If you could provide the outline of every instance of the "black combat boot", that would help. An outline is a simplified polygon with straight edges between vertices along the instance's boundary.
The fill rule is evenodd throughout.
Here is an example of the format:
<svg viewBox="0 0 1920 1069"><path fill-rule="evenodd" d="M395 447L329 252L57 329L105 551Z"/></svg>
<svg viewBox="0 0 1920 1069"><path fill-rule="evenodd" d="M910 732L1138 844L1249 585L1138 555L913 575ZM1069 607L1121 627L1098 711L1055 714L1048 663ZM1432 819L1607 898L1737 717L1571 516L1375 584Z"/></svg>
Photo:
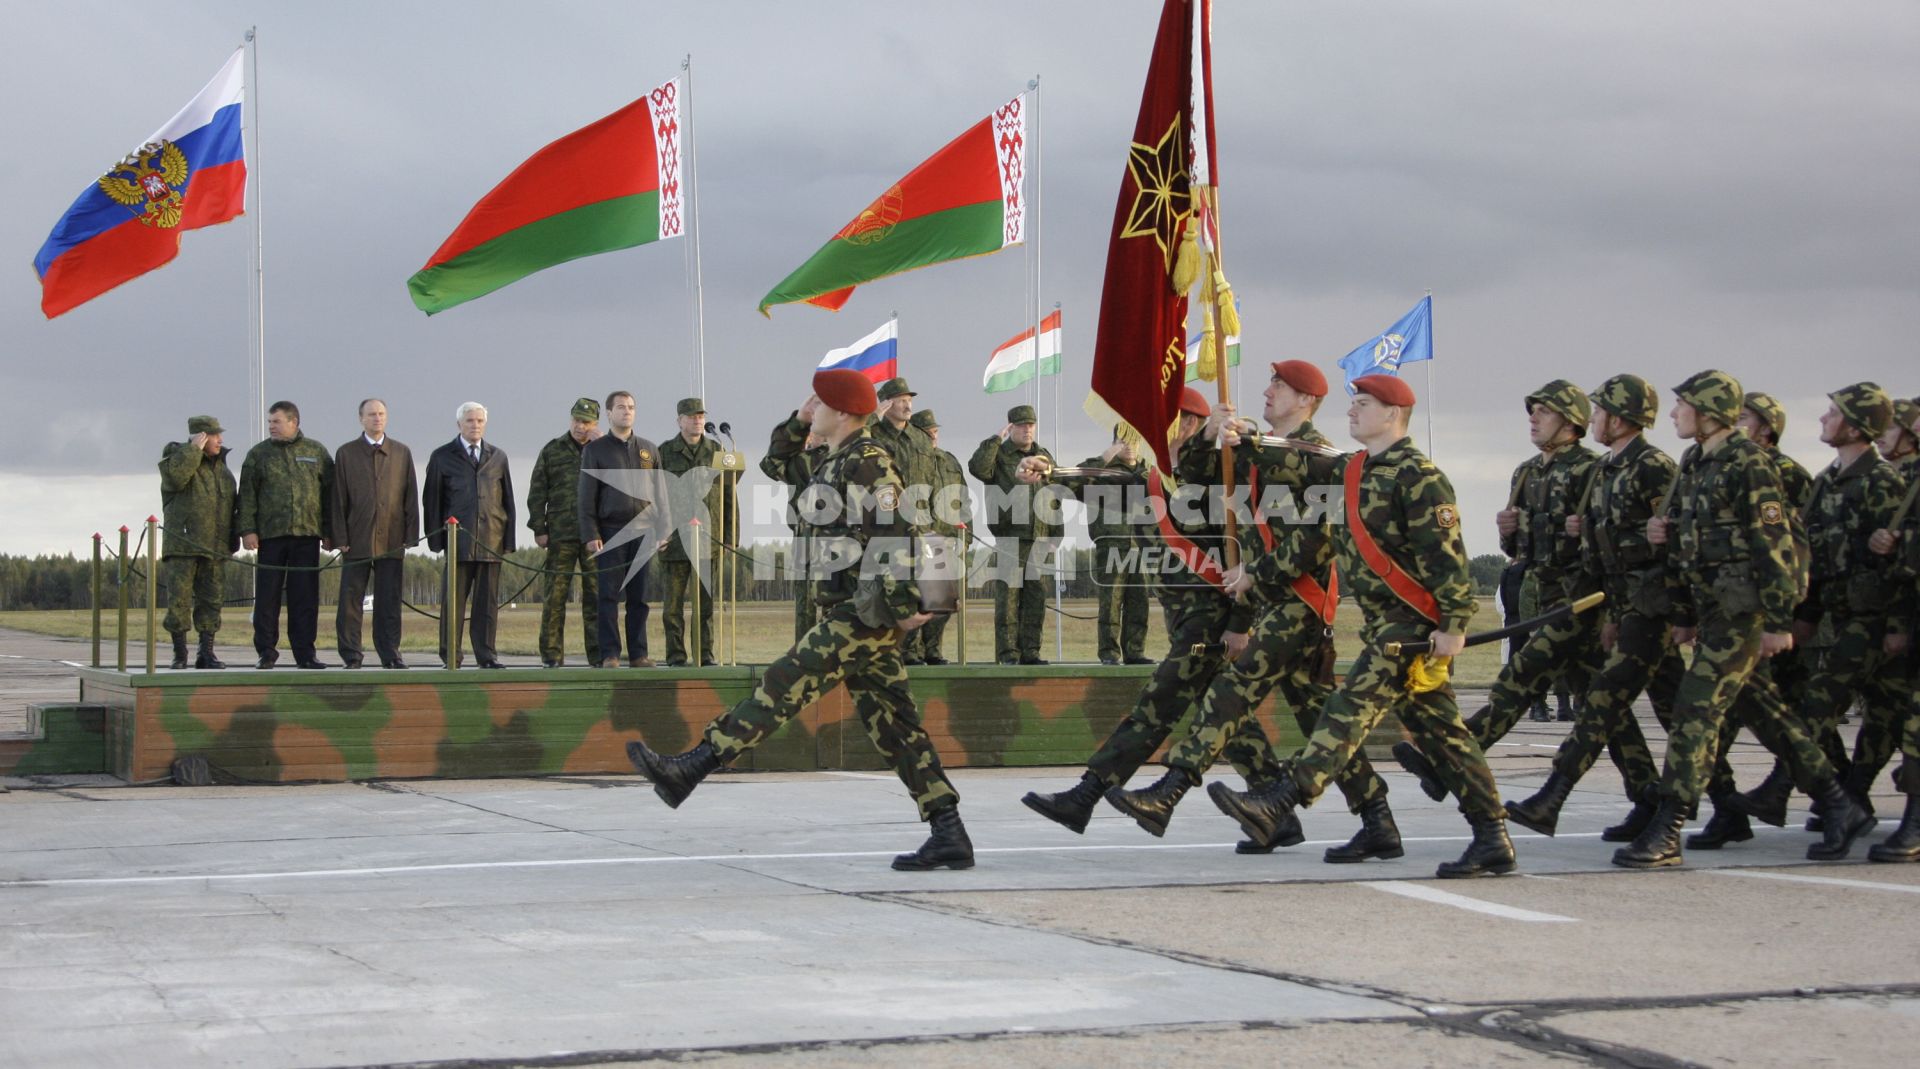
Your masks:
<svg viewBox="0 0 1920 1069"><path fill-rule="evenodd" d="M721 766L721 760L709 741L703 740L696 746L683 754L664 756L653 751L642 742L636 741L627 743L626 752L632 765L653 784L655 794L671 808L677 808L704 778Z"/></svg>
<svg viewBox="0 0 1920 1069"><path fill-rule="evenodd" d="M930 836L915 852L895 856L892 862L892 869L904 871L921 871L939 868L968 869L974 866L973 849L959 814L957 804L951 804L934 811L929 816Z"/></svg>
<svg viewBox="0 0 1920 1069"><path fill-rule="evenodd" d="M1400 836L1387 800L1383 797L1362 804L1359 814L1363 826L1347 844L1328 848L1324 853L1324 861L1328 863L1358 863L1370 858L1391 859L1400 858L1404 854Z"/></svg>
<svg viewBox="0 0 1920 1069"><path fill-rule="evenodd" d="M1292 846L1304 841L1304 833L1295 809L1301 802L1299 786L1289 773L1256 790L1236 792L1219 781L1209 785L1207 793L1221 811L1236 821L1247 835L1254 849L1236 850L1243 853L1267 852L1275 846Z"/></svg>
<svg viewBox="0 0 1920 1069"><path fill-rule="evenodd" d="M1393 744L1391 751L1397 762L1408 772L1416 777L1424 793L1433 801L1443 801L1447 795L1446 789L1439 779L1433 765L1415 743L1407 740Z"/></svg>
<svg viewBox="0 0 1920 1069"><path fill-rule="evenodd" d="M1158 781L1140 791L1129 791L1117 786L1105 792L1105 799L1117 809L1133 818L1137 825L1155 837L1163 837L1175 807L1187 791L1200 784L1199 778L1184 768L1170 766L1168 770Z"/></svg>
<svg viewBox="0 0 1920 1069"><path fill-rule="evenodd" d="M1873 784L1878 775L1862 764L1854 763L1848 769L1841 781L1846 792L1859 808L1870 815L1876 815L1871 799Z"/></svg>
<svg viewBox="0 0 1920 1069"><path fill-rule="evenodd" d="M1654 817L1660 800L1655 785L1649 784L1642 791L1621 823L1603 829L1601 837L1604 842L1632 842L1647 830Z"/></svg>
<svg viewBox="0 0 1920 1069"><path fill-rule="evenodd" d="M1752 839L1754 835L1747 815L1733 809L1728 803L1728 796L1713 799L1713 815L1698 833L1687 837L1685 844L1688 849L1716 850L1731 842L1744 842Z"/></svg>
<svg viewBox="0 0 1920 1069"><path fill-rule="evenodd" d="M1578 714L1576 708L1569 698L1562 696L1559 701L1557 720L1561 722L1573 722L1577 720Z"/></svg>
<svg viewBox="0 0 1920 1069"><path fill-rule="evenodd" d="M1535 701L1529 711L1528 719L1533 722L1550 722L1552 718L1546 702L1543 698Z"/></svg>
<svg viewBox="0 0 1920 1069"><path fill-rule="evenodd" d="M1763 782L1751 791L1734 793L1728 800L1729 806L1736 812L1741 813L1774 827L1785 827L1788 804L1794 788L1791 775L1783 762L1776 760L1773 768Z"/></svg>
<svg viewBox="0 0 1920 1069"><path fill-rule="evenodd" d="M206 632L199 632L198 653L194 663L195 669L211 669L218 670L227 667L216 656L214 650L214 634Z"/></svg>
<svg viewBox="0 0 1920 1069"><path fill-rule="evenodd" d="M1052 794L1028 793L1020 800L1030 809L1078 834L1083 834L1096 804L1107 789L1103 779L1089 770L1072 789Z"/></svg>
<svg viewBox="0 0 1920 1069"><path fill-rule="evenodd" d="M1616 850L1611 861L1618 866L1639 869L1647 869L1680 865L1684 860L1681 843L1681 832L1684 826L1687 807L1674 798L1661 797L1643 831L1627 846Z"/></svg>
<svg viewBox="0 0 1920 1069"><path fill-rule="evenodd" d="M173 659L171 666L172 670L183 670L188 668L190 656L185 632L172 633Z"/></svg>
<svg viewBox="0 0 1920 1069"><path fill-rule="evenodd" d="M1891 863L1907 863L1920 862L1920 789L1908 793L1904 814L1901 822L1892 835L1882 842L1871 847L1868 855L1871 861Z"/></svg>
<svg viewBox="0 0 1920 1069"><path fill-rule="evenodd" d="M1437 878L1458 879L1512 873L1517 867L1516 855L1501 816L1469 815L1468 820L1473 832L1473 839L1460 858L1453 862L1440 863L1436 871Z"/></svg>
<svg viewBox="0 0 1920 1069"><path fill-rule="evenodd" d="M1559 812L1576 784L1576 780L1555 769L1535 795L1521 801L1504 803L1508 819L1549 838L1555 835Z"/></svg>
<svg viewBox="0 0 1920 1069"><path fill-rule="evenodd" d="M1816 786L1814 795L1822 804L1823 826L1822 841L1809 846L1806 855L1809 860L1838 860L1846 857L1854 840L1875 826L1877 819L1857 803L1836 780L1829 780Z"/></svg>

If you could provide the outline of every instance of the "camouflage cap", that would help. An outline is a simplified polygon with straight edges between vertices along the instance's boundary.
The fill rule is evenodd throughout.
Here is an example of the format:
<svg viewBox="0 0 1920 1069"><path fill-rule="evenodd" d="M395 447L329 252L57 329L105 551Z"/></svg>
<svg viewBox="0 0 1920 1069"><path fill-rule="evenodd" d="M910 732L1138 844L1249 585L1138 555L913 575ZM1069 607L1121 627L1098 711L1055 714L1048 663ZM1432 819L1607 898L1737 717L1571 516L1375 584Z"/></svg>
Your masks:
<svg viewBox="0 0 1920 1069"><path fill-rule="evenodd" d="M1536 404L1543 405L1580 428L1586 428L1591 422L1591 406L1587 395L1576 386L1565 380L1557 379L1549 382L1525 398L1525 405L1529 413Z"/></svg>
<svg viewBox="0 0 1920 1069"><path fill-rule="evenodd" d="M215 417L205 415L191 416L187 421L188 435L205 433L211 435L223 434L224 430Z"/></svg>
<svg viewBox="0 0 1920 1069"><path fill-rule="evenodd" d="M676 405L676 416L682 416L704 414L706 410L702 399L697 397L682 398Z"/></svg>
<svg viewBox="0 0 1920 1069"><path fill-rule="evenodd" d="M1654 387L1641 377L1630 374L1620 374L1607 379L1600 388L1589 395L1592 404L1643 429L1651 427L1658 416L1658 395Z"/></svg>
<svg viewBox="0 0 1920 1069"><path fill-rule="evenodd" d="M600 405L598 401L592 398L582 397L575 401L571 409L571 417L578 420L596 422L600 419Z"/></svg>
<svg viewBox="0 0 1920 1069"><path fill-rule="evenodd" d="M1738 380L1726 372L1710 369L1693 374L1674 389L1676 398L1690 405L1701 415L1715 420L1729 427L1735 426L1744 403L1744 392Z"/></svg>
<svg viewBox="0 0 1920 1069"><path fill-rule="evenodd" d="M918 396L915 392L910 389L906 380L902 377L895 377L878 386L877 396L880 401L885 402L900 396Z"/></svg>
<svg viewBox="0 0 1920 1069"><path fill-rule="evenodd" d="M1768 394L1750 390L1744 396L1743 407L1751 411L1771 429L1776 441L1784 437L1787 416L1784 407Z"/></svg>
<svg viewBox="0 0 1920 1069"><path fill-rule="evenodd" d="M911 425L922 430L934 429L940 427L933 410L929 408L914 412L908 421Z"/></svg>
<svg viewBox="0 0 1920 1069"><path fill-rule="evenodd" d="M1833 392L1828 395L1844 419L1870 438L1878 438L1887 431L1894 418L1894 403L1876 383L1860 382Z"/></svg>
<svg viewBox="0 0 1920 1069"><path fill-rule="evenodd" d="M1012 424L1037 424L1037 411L1033 405L1018 405L1009 409L1007 413L1007 421Z"/></svg>

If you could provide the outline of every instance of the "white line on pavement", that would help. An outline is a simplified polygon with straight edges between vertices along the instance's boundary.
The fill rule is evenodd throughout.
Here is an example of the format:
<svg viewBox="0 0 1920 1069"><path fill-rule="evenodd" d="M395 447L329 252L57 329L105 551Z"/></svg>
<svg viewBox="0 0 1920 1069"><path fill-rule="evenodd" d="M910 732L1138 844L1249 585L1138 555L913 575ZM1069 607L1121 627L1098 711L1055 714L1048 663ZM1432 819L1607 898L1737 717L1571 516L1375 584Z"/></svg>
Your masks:
<svg viewBox="0 0 1920 1069"><path fill-rule="evenodd" d="M1358 885L1418 900L1517 921L1537 923L1556 923L1577 922L1576 918L1521 909L1440 890L1421 884L1380 881L1360 881Z"/></svg>
<svg viewBox="0 0 1920 1069"><path fill-rule="evenodd" d="M1731 876L1863 889L1915 894L1920 894L1920 885L1884 883L1884 882L1770 872L1718 869L1705 870L1716 875Z"/></svg>

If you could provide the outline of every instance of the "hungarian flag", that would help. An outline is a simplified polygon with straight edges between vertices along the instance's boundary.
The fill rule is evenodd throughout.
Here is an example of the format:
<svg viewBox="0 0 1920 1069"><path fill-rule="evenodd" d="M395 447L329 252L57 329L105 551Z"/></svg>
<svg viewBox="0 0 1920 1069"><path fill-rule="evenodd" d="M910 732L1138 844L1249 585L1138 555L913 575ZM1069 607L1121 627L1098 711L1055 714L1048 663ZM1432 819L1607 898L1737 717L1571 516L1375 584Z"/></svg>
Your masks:
<svg viewBox="0 0 1920 1069"><path fill-rule="evenodd" d="M1038 375L1058 375L1062 350L1062 318L1059 309L1042 319L1039 346L1035 347L1035 330L1029 328L995 349L983 374L983 387L986 393L1003 392L1014 389Z"/></svg>
<svg viewBox="0 0 1920 1069"><path fill-rule="evenodd" d="M548 267L579 258L682 235L680 84L677 77L605 118L549 144L529 158L477 203L421 270L407 281L415 306L430 315L484 295Z"/></svg>
<svg viewBox="0 0 1920 1069"><path fill-rule="evenodd" d="M1198 0L1166 0L1151 55L1143 96L1118 197L1097 324L1090 396L1083 407L1098 424L1121 424L1147 442L1160 469L1172 471L1166 431L1175 421L1186 378L1187 288L1174 283L1175 267L1194 209L1191 182L1191 111L1195 90L1192 68Z"/></svg>
<svg viewBox="0 0 1920 1069"><path fill-rule="evenodd" d="M857 285L933 264L996 252L1023 240L1025 207L1022 192L1025 147L1023 94L1009 101L920 164L860 212L827 243L763 297L758 308L764 316L773 305L802 302L837 311L846 303Z"/></svg>

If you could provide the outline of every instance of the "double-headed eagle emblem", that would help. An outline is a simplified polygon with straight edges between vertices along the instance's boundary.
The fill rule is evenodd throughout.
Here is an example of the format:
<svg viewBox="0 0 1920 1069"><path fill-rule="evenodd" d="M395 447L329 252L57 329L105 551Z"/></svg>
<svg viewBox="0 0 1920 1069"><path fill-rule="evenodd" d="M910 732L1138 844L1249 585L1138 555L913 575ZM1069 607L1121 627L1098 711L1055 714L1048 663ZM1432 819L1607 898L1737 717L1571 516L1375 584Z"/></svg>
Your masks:
<svg viewBox="0 0 1920 1069"><path fill-rule="evenodd" d="M110 199L129 208L144 205L138 217L143 224L162 229L176 227L182 219L183 189L190 173L185 154L173 142L161 141L144 145L99 179L98 186Z"/></svg>

